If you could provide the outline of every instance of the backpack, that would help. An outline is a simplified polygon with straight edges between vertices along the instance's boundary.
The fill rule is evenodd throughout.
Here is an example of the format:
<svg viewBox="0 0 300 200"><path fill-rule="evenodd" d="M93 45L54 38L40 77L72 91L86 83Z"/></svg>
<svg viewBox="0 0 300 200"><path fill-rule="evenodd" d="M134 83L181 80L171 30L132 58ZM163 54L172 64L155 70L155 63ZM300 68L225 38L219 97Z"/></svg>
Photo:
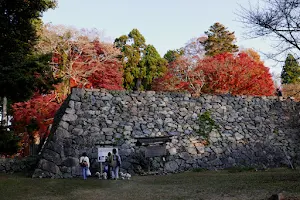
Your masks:
<svg viewBox="0 0 300 200"><path fill-rule="evenodd" d="M86 167L87 165L87 163L88 162L84 161L80 163L81 168L82 167Z"/></svg>
<svg viewBox="0 0 300 200"><path fill-rule="evenodd" d="M80 164L81 167L85 167L88 166L87 162L88 161L84 160L84 157L82 161Z"/></svg>

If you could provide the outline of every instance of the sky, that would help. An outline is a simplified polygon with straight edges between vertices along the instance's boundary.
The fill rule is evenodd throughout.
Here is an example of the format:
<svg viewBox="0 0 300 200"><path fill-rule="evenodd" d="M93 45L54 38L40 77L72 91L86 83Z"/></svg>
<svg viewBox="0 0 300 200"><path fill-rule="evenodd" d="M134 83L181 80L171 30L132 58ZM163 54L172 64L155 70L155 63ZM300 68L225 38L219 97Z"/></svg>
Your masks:
<svg viewBox="0 0 300 200"><path fill-rule="evenodd" d="M244 37L249 29L245 29L243 24L239 22L237 14L240 9L240 5L249 9L249 0L150 0L80 0L58 0L58 8L48 11L43 14L43 18L44 23L51 23L55 25L61 24L78 28L96 28L103 33L103 40L113 42L114 39L122 35L127 35L133 28L137 28L145 38L147 44L153 44L162 57L168 50L177 49L183 47L190 39L204 35L204 32L208 30L210 26L217 22L221 22L230 32L234 31L237 39L236 44L241 48L252 48L260 53L262 59L272 72L279 74L282 68L270 60L267 60L261 52L266 53L271 52L270 42L265 39L248 39ZM250 1L255 3L257 1Z"/></svg>

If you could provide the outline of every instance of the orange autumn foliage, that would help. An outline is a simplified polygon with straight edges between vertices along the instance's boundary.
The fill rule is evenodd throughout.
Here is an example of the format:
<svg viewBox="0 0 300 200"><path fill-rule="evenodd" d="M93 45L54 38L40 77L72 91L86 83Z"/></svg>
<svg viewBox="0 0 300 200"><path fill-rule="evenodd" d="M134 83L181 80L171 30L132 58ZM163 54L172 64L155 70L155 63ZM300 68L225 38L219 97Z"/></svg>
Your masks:
<svg viewBox="0 0 300 200"><path fill-rule="evenodd" d="M242 53L235 55L228 53L224 53L211 57L207 57L203 59L199 59L196 63L188 63L180 61L176 61L170 66L168 71L165 76L158 80L154 86L154 90L167 91L176 91L185 90L190 92L195 95L199 95L200 93L219 94L245 95L264 96L270 96L274 95L274 84L268 68L261 62L257 62L245 53ZM198 90L193 90L192 85L198 85ZM179 71L183 73L179 73L178 74L178 69L185 69Z"/></svg>
<svg viewBox="0 0 300 200"><path fill-rule="evenodd" d="M61 41L56 38L56 34L51 28L51 36L40 44L41 51L47 53L51 52L53 56L51 62L51 66L53 70L53 74L56 78L60 78L62 82L54 87L57 88L49 94L37 94L26 102L15 103L12 107L13 111L13 125L15 133L22 135L22 141L23 149L21 149L21 153L27 145L33 142L35 137L43 141L49 134L49 128L53 121L54 115L73 87L88 88L104 88L110 90L123 90L123 67L117 57L120 52L111 44L103 43L96 40L91 40L87 37L76 37L76 41L73 37ZM46 41L52 41L49 45ZM58 37L59 39L65 37ZM51 40L47 39L52 38Z"/></svg>
<svg viewBox="0 0 300 200"><path fill-rule="evenodd" d="M265 96L274 96L275 87L270 73L268 68L261 63L255 61L245 53L241 53L235 56L228 53L223 53L225 54L220 54L213 57L208 57L204 59L199 61L196 69L199 71L203 71L205 78L205 83L202 89L202 93L224 94L228 93L234 95L242 95Z"/></svg>

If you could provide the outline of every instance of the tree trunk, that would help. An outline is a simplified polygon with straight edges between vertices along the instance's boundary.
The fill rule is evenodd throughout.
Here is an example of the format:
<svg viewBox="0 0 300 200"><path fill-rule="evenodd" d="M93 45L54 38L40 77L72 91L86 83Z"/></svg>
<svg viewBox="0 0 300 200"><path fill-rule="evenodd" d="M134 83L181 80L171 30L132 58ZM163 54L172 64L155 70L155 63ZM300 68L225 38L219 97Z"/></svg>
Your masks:
<svg viewBox="0 0 300 200"><path fill-rule="evenodd" d="M1 125L5 127L6 126L8 125L7 118L7 99L8 98L4 97L2 99L2 112L1 119L2 117L1 124Z"/></svg>

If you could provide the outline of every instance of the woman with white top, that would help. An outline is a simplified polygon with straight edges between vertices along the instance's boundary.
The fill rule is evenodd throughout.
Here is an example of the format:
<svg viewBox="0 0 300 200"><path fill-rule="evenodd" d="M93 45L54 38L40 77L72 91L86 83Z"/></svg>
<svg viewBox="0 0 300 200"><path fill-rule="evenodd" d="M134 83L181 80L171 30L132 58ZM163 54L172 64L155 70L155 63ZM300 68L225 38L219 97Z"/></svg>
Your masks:
<svg viewBox="0 0 300 200"><path fill-rule="evenodd" d="M84 152L80 158L79 163L82 169L82 171L83 179L86 180L87 178L87 172L89 169L90 165L89 158L88 158L86 153Z"/></svg>

